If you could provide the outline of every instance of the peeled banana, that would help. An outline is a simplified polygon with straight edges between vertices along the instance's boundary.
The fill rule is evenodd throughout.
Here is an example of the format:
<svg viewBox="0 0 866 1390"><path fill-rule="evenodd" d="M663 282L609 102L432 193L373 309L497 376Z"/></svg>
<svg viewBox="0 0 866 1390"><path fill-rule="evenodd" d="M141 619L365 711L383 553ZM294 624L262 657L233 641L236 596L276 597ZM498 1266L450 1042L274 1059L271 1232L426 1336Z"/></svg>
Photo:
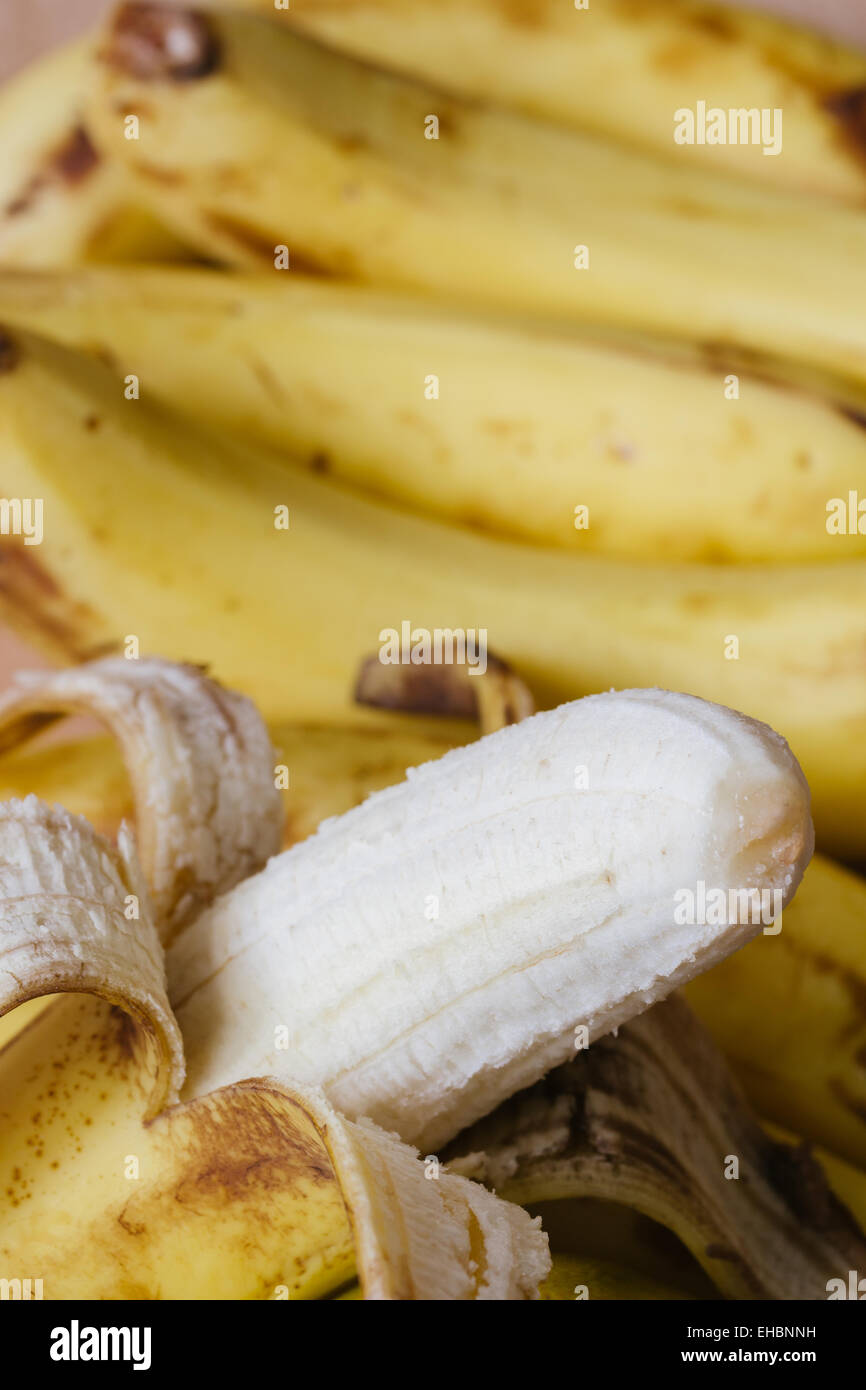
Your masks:
<svg viewBox="0 0 866 1390"><path fill-rule="evenodd" d="M765 184L862 202L864 194L863 137L857 123L858 100L866 83L866 56L777 17L701 0L667 0L662 6L614 0L582 7L546 0L521 5L509 0L313 0L292 0L290 8L277 9L272 0L234 0L224 8L252 9L303 29L368 60L405 71L459 92L517 106L531 113L607 135L654 154L758 179ZM763 158L759 148L733 144L674 145L672 112L703 98L708 107L784 109L783 157Z"/></svg>
<svg viewBox="0 0 866 1390"><path fill-rule="evenodd" d="M432 514L539 543L589 552L658 560L837 560L866 552L866 529L841 536L828 531L828 500L866 489L866 432L853 407L746 375L739 377L739 399L726 399L722 366L670 359L646 347L446 311L422 300L297 276L229 276L207 269L138 267L43 275L0 274L0 319L89 351L142 378L148 393L202 421L287 452L310 466ZM425 399L425 380L434 368L440 384L439 398Z"/></svg>
<svg viewBox="0 0 866 1390"><path fill-rule="evenodd" d="M782 731L810 777L821 847L857 858L866 845L860 808L866 769L866 568L858 561L773 568L627 565L601 558L565 556L478 537L372 503L251 449L232 448L148 404L143 380L140 399L103 365L24 334L7 335L6 369L0 376L0 436L9 496L43 500L44 536L38 547L10 534L0 544L0 612L51 652L68 661L136 642L139 650L211 663L216 675L250 695L271 718L359 720L351 697L360 661L381 646L385 629L486 630L487 646L510 661L544 705L613 686L655 685L678 688L751 712ZM304 655L286 674L292 652Z"/></svg>
<svg viewBox="0 0 866 1390"><path fill-rule="evenodd" d="M574 322L604 322L714 344L729 344L829 370L862 384L866 379L866 332L860 307L866 296L863 244L866 217L860 209L776 191L648 157L599 138L472 102L361 62L256 15L202 12L125 3L109 22L100 50L103 71L87 113L100 148L126 165L142 198L203 253L240 265L303 269L416 290L477 305ZM141 115L140 139L125 139L124 115Z"/></svg>
<svg viewBox="0 0 866 1390"><path fill-rule="evenodd" d="M780 933L760 934L754 941L686 986L686 998L723 1049L758 1114L777 1117L793 1131L866 1167L866 1127L861 1116L866 1100L866 1077L861 1056L866 1040L859 1000L866 988L866 958L862 927L866 912L866 888L861 879L818 855L811 861L797 894L784 913ZM390 713L387 728L276 724L269 729L281 767L285 767L283 847L288 847L314 832L320 822L353 808L373 792L403 780L406 768L432 760L469 737L469 727L459 722ZM134 817L134 802L120 756L109 738L91 738L6 753L0 762L0 801L36 794L42 801L57 801L86 818L105 835L114 837L122 820ZM858 1202L850 1181L839 1183L832 1153L822 1150L820 1157L838 1191L866 1225L866 1189ZM24 1024L24 1008L0 1019L0 1045Z"/></svg>

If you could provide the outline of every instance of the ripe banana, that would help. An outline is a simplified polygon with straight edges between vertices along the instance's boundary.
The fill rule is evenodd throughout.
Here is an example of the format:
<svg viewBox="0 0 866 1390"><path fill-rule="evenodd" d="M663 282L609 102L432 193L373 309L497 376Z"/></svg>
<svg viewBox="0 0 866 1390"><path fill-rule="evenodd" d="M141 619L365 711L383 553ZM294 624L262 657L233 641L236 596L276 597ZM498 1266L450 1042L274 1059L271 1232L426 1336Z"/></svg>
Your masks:
<svg viewBox="0 0 866 1390"><path fill-rule="evenodd" d="M739 400L725 399L722 366L671 360L640 347L434 309L424 301L300 277L226 276L210 269L142 268L41 275L0 274L0 319L96 354L141 377L148 391L183 413L306 460L311 466L425 511L536 542L593 552L660 560L784 560L849 558L866 550L866 532L840 537L827 530L827 501L866 491L866 433L853 408L751 377L741 377ZM424 401L424 379L434 366L442 387L439 400Z"/></svg>
<svg viewBox="0 0 866 1390"><path fill-rule="evenodd" d="M779 186L862 202L864 194L863 133L856 120L866 82L866 56L771 16L697 0L669 0L663 5L635 5L632 0L611 0L583 9L551 0L516 5L512 0L327 0L292 0L290 9L277 9L272 0L234 0L223 8L251 9L295 25L367 60L399 69L462 93L520 107L530 113L611 136L656 155L679 158ZM757 148L741 145L673 144L673 111L700 99L712 107L784 108L784 144L781 158L763 158Z"/></svg>
<svg viewBox="0 0 866 1390"><path fill-rule="evenodd" d="M100 49L103 75L87 111L97 142L108 155L124 162L143 198L204 253L241 265L310 266L335 274L562 320L607 323L757 351L866 381L864 215L860 210L715 176L504 110L480 106L340 54L291 29L248 14L210 14L131 2L113 16ZM141 139L124 139L124 115L141 116Z"/></svg>
<svg viewBox="0 0 866 1390"><path fill-rule="evenodd" d="M687 999L728 1055L755 1108L763 1115L866 1168L866 941L866 882L824 858L815 857L778 935L761 936L741 952L686 988Z"/></svg>
<svg viewBox="0 0 866 1390"><path fill-rule="evenodd" d="M67 266L91 260L170 259L182 253L180 241L147 211L138 206L120 162L105 159L94 146L84 119L84 104L93 73L93 41L87 37L52 52L0 87L0 142L4 155L0 178L0 264L31 267Z"/></svg>
<svg viewBox="0 0 866 1390"><path fill-rule="evenodd" d="M745 1107L719 1055L681 1000L670 999L557 1070L466 1132L445 1153L450 1169L478 1178L513 1200L533 1205L589 1196L625 1203L673 1230L726 1297L824 1299L828 1279L863 1266L866 1240L848 1211L831 1195L819 1166L805 1151L769 1139Z"/></svg>
<svg viewBox="0 0 866 1390"><path fill-rule="evenodd" d="M651 685L682 689L750 712L783 731L810 777L822 846L856 858L866 846L860 808L866 771L866 568L858 561L795 567L631 566L601 558L565 556L471 535L377 505L249 449L235 449L124 393L124 385L100 364L24 334L8 338L0 384L0 441L5 495L44 502L44 537L38 547L10 534L0 547L0 612L50 651L69 661L137 638L140 650L210 662L220 678L247 692L270 717L359 722L351 695L359 663L380 645L385 628L486 629L489 647L507 657L545 705L614 686ZM304 657L285 674L292 652ZM278 513L291 529L277 529Z"/></svg>

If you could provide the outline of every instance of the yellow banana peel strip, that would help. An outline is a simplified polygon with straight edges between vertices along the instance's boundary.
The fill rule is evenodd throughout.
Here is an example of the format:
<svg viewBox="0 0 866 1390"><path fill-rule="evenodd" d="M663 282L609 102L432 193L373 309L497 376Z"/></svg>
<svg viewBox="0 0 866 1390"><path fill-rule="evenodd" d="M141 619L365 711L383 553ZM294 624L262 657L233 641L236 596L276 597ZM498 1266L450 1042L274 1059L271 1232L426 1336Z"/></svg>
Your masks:
<svg viewBox="0 0 866 1390"><path fill-rule="evenodd" d="M130 832L122 826L116 850L83 820L30 798L0 806L0 1015L31 998L58 992L99 997L58 1002L0 1052L0 1172L7 1203L0 1229L0 1264L5 1278L21 1280L34 1265L48 1297L294 1297L330 1291L358 1270L365 1296L372 1299L518 1299L534 1297L551 1264L540 1223L472 1182L421 1163L415 1151L369 1122L343 1120L319 1092L263 1079L239 1082L157 1114L178 1093L184 1074L182 1039L166 997L164 958ZM239 854L226 854L233 819L246 828L244 797L258 794L252 771L270 746L254 710L190 670L148 663L105 663L24 683L26 692L7 701L8 726L33 732L46 708L96 711L118 732L129 760L147 759L152 781L140 783L136 800L146 815L166 814L169 846L206 827L204 807L225 820L218 855L200 852L193 865L236 872ZM154 1077L147 1120L142 1126L136 1072L141 1035L154 1047L141 1069ZM279 840L281 805L273 795L255 813ZM190 790L201 767L214 775L210 798L202 803ZM177 913L176 877L164 873L163 900ZM179 760L185 777L169 772L164 804L154 788ZM150 862L166 868L165 844L154 839ZM237 781L223 806L221 780ZM196 882L210 888L214 876L201 871ZM119 1024L117 1009L125 1011L134 1028Z"/></svg>
<svg viewBox="0 0 866 1390"><path fill-rule="evenodd" d="M833 1196L820 1167L805 1148L776 1143L761 1130L709 1038L682 1001L673 996L623 1028L618 1037L602 1040L462 1134L443 1156L451 1169L489 1184L510 1200L529 1204L573 1197L593 1197L625 1204L674 1231L726 1297L741 1299L826 1299L827 1281L866 1261L866 1240L846 1208Z"/></svg>
<svg viewBox="0 0 866 1390"><path fill-rule="evenodd" d="M259 714L250 701L210 680L199 668L153 659L130 660L111 657L64 671L19 673L11 689L0 698L0 751L20 743L63 714L90 713L105 723L120 745L133 789L140 856L163 939L169 939L198 909L263 865L281 847L282 805L274 780L274 753Z"/></svg>

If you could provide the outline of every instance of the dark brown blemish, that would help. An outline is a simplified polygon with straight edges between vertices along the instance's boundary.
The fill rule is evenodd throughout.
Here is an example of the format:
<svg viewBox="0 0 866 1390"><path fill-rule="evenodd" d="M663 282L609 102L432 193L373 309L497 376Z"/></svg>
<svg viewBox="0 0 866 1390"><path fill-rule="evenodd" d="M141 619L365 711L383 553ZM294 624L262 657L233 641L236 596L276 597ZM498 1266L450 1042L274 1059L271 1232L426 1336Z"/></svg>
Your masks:
<svg viewBox="0 0 866 1390"><path fill-rule="evenodd" d="M824 98L823 104L826 111L838 121L842 132L861 157L866 157L866 84L846 91L833 93Z"/></svg>
<svg viewBox="0 0 866 1390"><path fill-rule="evenodd" d="M38 631L54 649L77 661L93 660L96 656L116 652L117 644L93 644L82 640L82 635L92 627L96 619L93 611L85 605L67 599L50 573L34 558L33 549L4 538L0 546L0 598L9 616L20 615L23 630Z"/></svg>
<svg viewBox="0 0 866 1390"><path fill-rule="evenodd" d="M87 431L94 432L100 428L102 421L97 415L88 415L84 421L84 426Z"/></svg>
<svg viewBox="0 0 866 1390"><path fill-rule="evenodd" d="M473 719L477 716L477 703L475 694L470 683L456 680L452 668L430 665L385 666L377 656L370 656L362 663L353 694L356 703L377 708L462 717Z"/></svg>
<svg viewBox="0 0 866 1390"><path fill-rule="evenodd" d="M66 140L59 146L50 159L50 169L64 182L73 186L83 181L100 164L100 156L84 126L77 125Z"/></svg>
<svg viewBox="0 0 866 1390"><path fill-rule="evenodd" d="M17 343L4 329L0 328L0 375L11 372L17 365L20 359L20 350Z"/></svg>
<svg viewBox="0 0 866 1390"><path fill-rule="evenodd" d="M862 429L866 430L866 410L862 411L857 409L845 406L840 406L839 408L841 415Z"/></svg>
<svg viewBox="0 0 866 1390"><path fill-rule="evenodd" d="M327 474L331 472L332 464L330 457L326 451L317 451L310 457L309 466L312 471L317 474Z"/></svg>
<svg viewBox="0 0 866 1390"><path fill-rule="evenodd" d="M234 242L244 251L273 264L276 247L289 244L282 235L266 235L248 224L228 215L216 212L205 213L205 221L215 233ZM290 264L294 264L293 256Z"/></svg>
<svg viewBox="0 0 866 1390"><path fill-rule="evenodd" d="M14 217L27 212L44 189L52 184L61 183L71 187L77 186L93 173L100 163L100 156L84 127L80 124L75 126L67 137L56 147L47 154L41 167L13 200L6 204L4 211L7 216Z"/></svg>
<svg viewBox="0 0 866 1390"><path fill-rule="evenodd" d="M99 57L104 63L139 80L185 82L207 77L217 69L221 58L219 40L209 20L202 14L156 3L144 3L134 0L118 10Z"/></svg>

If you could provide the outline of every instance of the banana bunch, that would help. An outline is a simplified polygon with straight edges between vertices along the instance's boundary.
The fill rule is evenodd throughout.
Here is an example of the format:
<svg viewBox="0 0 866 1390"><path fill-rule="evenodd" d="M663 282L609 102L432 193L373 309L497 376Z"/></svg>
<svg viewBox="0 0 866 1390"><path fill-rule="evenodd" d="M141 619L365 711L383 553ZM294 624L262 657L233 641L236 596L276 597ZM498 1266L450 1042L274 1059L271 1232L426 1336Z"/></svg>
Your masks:
<svg viewBox="0 0 866 1390"><path fill-rule="evenodd" d="M0 1279L40 1269L48 1297L345 1299L826 1298L829 1277L866 1266L866 884L849 865L866 864L866 369L863 136L866 57L768 18L694 0L653 7L617 0L586 10L545 0L294 0L117 5L100 32L50 56L0 92L0 454L0 615L63 669L18 677L0 708ZM680 917L671 906L686 886L707 888L765 912ZM403 650L428 634L477 634L482 667ZM758 142L706 139L709 109L757 120ZM112 737L30 741L68 714L99 718ZM682 144L676 129L691 114L704 134Z"/></svg>
<svg viewBox="0 0 866 1390"><path fill-rule="evenodd" d="M859 207L716 176L708 171L657 159L599 137L475 102L364 62L255 15L132 4L122 5L104 35L101 68L87 110L96 143L125 167L142 201L204 255L241 266L299 269L409 289L496 310L580 323L607 322L612 326L727 345L819 368L862 385L866 382L866 333L860 308L866 293L863 255L864 215ZM139 119L139 139L126 139L127 118Z"/></svg>

